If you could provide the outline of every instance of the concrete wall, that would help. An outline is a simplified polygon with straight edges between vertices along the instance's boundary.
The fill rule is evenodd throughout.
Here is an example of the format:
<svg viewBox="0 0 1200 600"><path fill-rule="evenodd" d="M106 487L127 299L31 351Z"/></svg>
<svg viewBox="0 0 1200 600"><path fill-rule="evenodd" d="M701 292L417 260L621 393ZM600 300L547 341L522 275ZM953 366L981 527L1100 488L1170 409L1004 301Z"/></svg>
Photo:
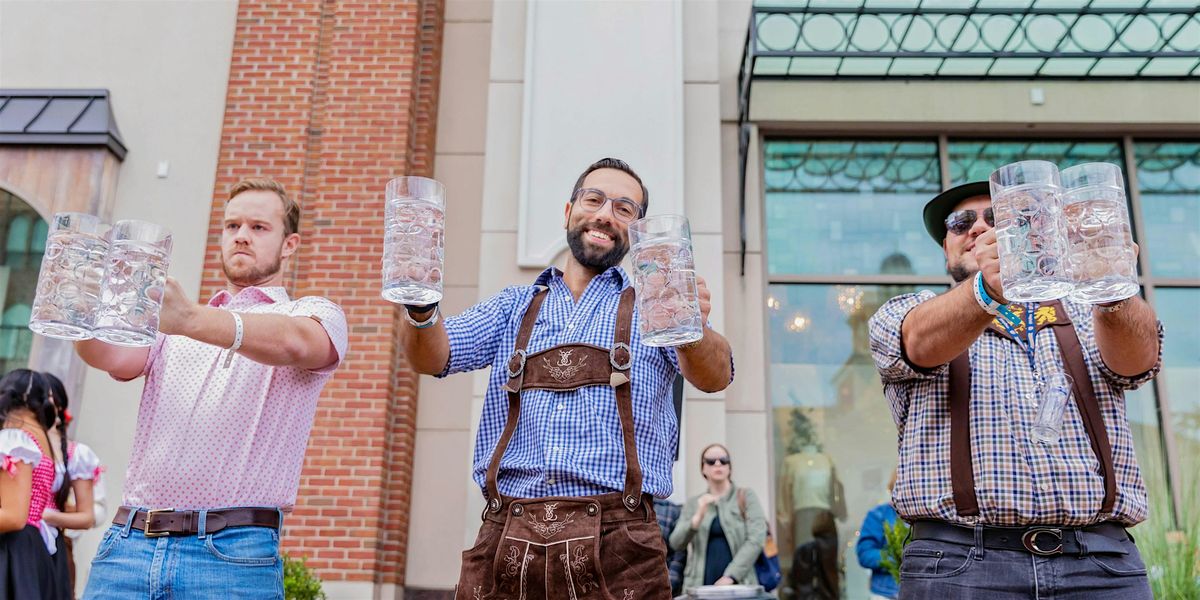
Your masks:
<svg viewBox="0 0 1200 600"><path fill-rule="evenodd" d="M0 86L11 88L108 88L119 129L129 152L120 166L112 219L139 218L163 224L174 233L174 250L170 271L192 295L198 292L205 242L207 224L214 179L237 4L235 0L127 1L117 0L61 2L6 0L0 4ZM118 384L102 373L89 369L82 393L72 398L76 439L92 445L108 468L105 478L110 514L119 505L141 389L140 383ZM78 557L92 557L103 527L87 533L75 550ZM88 560L79 560L79 582L87 581ZM160 161L168 164L166 178L156 175Z"/></svg>

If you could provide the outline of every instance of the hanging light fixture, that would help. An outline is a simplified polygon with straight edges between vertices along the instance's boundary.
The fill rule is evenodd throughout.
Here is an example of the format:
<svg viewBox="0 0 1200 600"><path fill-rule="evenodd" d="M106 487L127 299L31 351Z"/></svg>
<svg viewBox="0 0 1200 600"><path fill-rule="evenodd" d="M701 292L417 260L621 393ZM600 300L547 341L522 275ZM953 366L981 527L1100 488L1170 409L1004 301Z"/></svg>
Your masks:
<svg viewBox="0 0 1200 600"><path fill-rule="evenodd" d="M860 288L856 286L838 286L836 301L839 308L847 316L855 314L861 310L864 291Z"/></svg>
<svg viewBox="0 0 1200 600"><path fill-rule="evenodd" d="M803 332L811 324L811 320L807 317L800 313L796 313L787 323L787 328L791 331L797 333Z"/></svg>

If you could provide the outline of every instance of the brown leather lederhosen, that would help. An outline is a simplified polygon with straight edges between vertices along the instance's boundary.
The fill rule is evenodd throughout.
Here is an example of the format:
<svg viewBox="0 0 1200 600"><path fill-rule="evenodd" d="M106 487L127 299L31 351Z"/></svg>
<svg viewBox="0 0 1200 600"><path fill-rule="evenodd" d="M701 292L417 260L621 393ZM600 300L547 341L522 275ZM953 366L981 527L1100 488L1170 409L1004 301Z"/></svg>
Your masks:
<svg viewBox="0 0 1200 600"><path fill-rule="evenodd" d="M534 294L520 325L513 354L503 368L507 369L508 414L506 424L492 455L486 477L487 504L476 545L464 553L455 599L480 600L535 600L539 599L594 600L669 600L671 596L662 535L655 515L651 496L641 493L642 475L635 442L630 375L632 360L630 344L635 291L628 287L621 295L613 344L609 349L587 344L563 344L529 355L526 350L540 307L547 294L544 287ZM501 459L518 425L522 390L541 389L563 392L597 384L614 388L624 447L626 474L623 491L595 496L520 499L501 496L497 483Z"/></svg>
<svg viewBox="0 0 1200 600"><path fill-rule="evenodd" d="M1067 374L1073 379L1073 395L1091 445L1100 465L1105 491L1099 513L1112 513L1115 502L1116 487L1111 446L1078 336L1061 301L1043 302L1038 309L1053 307L1056 319L1044 325L1053 328ZM969 408L970 403L971 374L969 349L951 361L949 369L949 397L951 424L950 463L953 498L959 516L979 516L979 509L975 491L972 455ZM1009 335L993 325L993 329L1007 336Z"/></svg>

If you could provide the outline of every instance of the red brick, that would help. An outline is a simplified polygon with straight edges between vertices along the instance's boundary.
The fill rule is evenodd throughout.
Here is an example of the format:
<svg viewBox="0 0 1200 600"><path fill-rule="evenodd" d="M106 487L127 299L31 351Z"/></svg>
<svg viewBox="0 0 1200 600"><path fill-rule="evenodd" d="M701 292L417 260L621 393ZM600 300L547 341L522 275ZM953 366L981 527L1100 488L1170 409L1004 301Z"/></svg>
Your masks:
<svg viewBox="0 0 1200 600"><path fill-rule="evenodd" d="M321 397L305 463L297 505L285 528L284 550L307 558L323 579L404 584L415 424L417 380L397 343L398 311L378 297L378 258L383 246L379 203L385 180L401 174L432 175L444 0L411 0L395 2L328 0L267 0L239 5L201 294L205 299L224 285L219 258L220 224L227 187L247 176L269 176L282 182L302 205L302 246L289 267L286 284L293 296L323 295L343 305L350 327L350 354Z"/></svg>

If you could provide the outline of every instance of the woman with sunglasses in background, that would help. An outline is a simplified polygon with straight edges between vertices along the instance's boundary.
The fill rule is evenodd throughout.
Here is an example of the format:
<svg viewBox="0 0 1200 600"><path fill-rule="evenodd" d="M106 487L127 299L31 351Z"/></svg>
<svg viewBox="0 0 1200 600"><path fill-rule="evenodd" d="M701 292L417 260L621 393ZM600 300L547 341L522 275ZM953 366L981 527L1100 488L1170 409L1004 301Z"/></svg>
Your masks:
<svg viewBox="0 0 1200 600"><path fill-rule="evenodd" d="M58 581L73 593L75 586L75 569L72 539L82 531L93 527L105 519L102 488L98 483L102 469L98 457L90 447L67 438L67 429L72 419L69 409L69 399L62 381L51 373L41 373L47 383L49 397L54 406L56 415L55 426L49 430L50 443L60 456L67 458L55 462L54 503L43 511L43 518L56 536L55 568Z"/></svg>
<svg viewBox="0 0 1200 600"><path fill-rule="evenodd" d="M52 489L56 456L47 434L55 419L55 409L48 396L45 379L35 372L25 369L17 369L0 378L0 536L0 600L36 600L69 598L67 590L56 579L52 556L55 551L53 539L42 521L42 511L53 503Z"/></svg>
<svg viewBox="0 0 1200 600"><path fill-rule="evenodd" d="M707 483L707 492L690 498L685 505L670 539L672 549L681 550L690 546L683 584L684 589L704 585L758 584L754 564L763 549L767 533L766 519L755 493L749 489L744 489L745 507L739 506L738 488L732 483L730 453L725 446L716 443L706 446L701 454L701 472Z"/></svg>

